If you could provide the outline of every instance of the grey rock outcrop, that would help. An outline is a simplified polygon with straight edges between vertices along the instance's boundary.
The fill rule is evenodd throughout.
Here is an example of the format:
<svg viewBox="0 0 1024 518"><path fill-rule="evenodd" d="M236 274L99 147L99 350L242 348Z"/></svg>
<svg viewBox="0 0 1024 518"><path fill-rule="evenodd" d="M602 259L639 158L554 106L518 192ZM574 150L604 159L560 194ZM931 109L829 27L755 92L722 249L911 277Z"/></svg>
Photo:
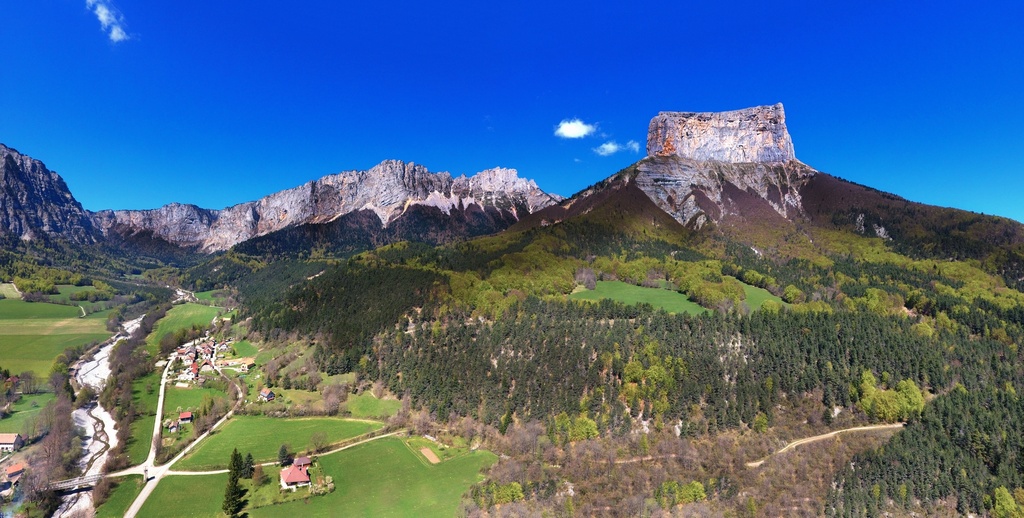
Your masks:
<svg viewBox="0 0 1024 518"><path fill-rule="evenodd" d="M36 239L48 234L58 234L78 243L93 243L97 236L87 212L73 196L62 178L56 173L47 169L43 163L0 143L0 233L14 236L23 240Z"/></svg>
<svg viewBox="0 0 1024 518"><path fill-rule="evenodd" d="M293 226L311 223L327 223L343 215L362 210L373 211L385 227L415 205L433 206L445 213L474 205L493 208L510 213L516 218L560 201L559 197L543 193L533 181L519 178L515 170L498 168L485 171L470 177L462 176L454 178L447 172L432 173L421 165L390 160L365 171L349 171L327 176L291 189L278 192L252 202L247 202L220 210L208 210L189 205L174 204L151 210L104 211L96 215L95 222L104 232L133 233L149 231L168 242L209 252L224 250L240 242Z"/></svg>
<svg viewBox="0 0 1024 518"><path fill-rule="evenodd" d="M637 164L635 182L660 207L681 223L699 228L708 221L720 222L731 217L748 217L755 213L765 215L763 208L768 207L779 216L790 219L803 213L800 189L816 171L796 160L792 141L785 124L785 116L782 104L722 112L662 112L651 120L648 135L648 157Z"/></svg>
<svg viewBox="0 0 1024 518"><path fill-rule="evenodd" d="M785 115L783 105L779 103L771 106L763 106L724 112L661 112L651 122L648 135L647 152L648 156L678 156L699 161L712 161L732 163L776 163L796 159L793 144L785 123Z"/></svg>

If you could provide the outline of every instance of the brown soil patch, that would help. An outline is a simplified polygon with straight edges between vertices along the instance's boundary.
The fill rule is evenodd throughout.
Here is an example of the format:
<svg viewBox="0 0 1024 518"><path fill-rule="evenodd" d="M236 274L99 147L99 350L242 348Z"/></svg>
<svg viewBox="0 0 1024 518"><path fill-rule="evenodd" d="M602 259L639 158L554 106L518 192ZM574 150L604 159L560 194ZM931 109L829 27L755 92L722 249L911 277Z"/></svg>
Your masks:
<svg viewBox="0 0 1024 518"><path fill-rule="evenodd" d="M436 464L440 462L440 460L434 452L430 448L424 447L419 450L432 464Z"/></svg>

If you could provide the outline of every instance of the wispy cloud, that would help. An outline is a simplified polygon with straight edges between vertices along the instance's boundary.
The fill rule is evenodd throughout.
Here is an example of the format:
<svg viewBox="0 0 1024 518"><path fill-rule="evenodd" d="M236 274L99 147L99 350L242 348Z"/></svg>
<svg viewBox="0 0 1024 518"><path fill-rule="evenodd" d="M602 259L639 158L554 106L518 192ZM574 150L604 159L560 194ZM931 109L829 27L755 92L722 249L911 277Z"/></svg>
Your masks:
<svg viewBox="0 0 1024 518"><path fill-rule="evenodd" d="M554 134L559 137L570 139L576 139L585 137L595 132L597 128L596 125L588 124L577 118L578 119L565 120L561 121L555 130Z"/></svg>
<svg viewBox="0 0 1024 518"><path fill-rule="evenodd" d="M600 147L592 148L594 152L601 156L609 156L616 153L622 149L622 148L617 142L613 141L608 141L599 146Z"/></svg>
<svg viewBox="0 0 1024 518"><path fill-rule="evenodd" d="M639 143L633 140L628 141L624 146L615 141L610 140L593 149L595 153L601 156L609 156L624 150L628 150L634 153L639 153L640 148Z"/></svg>
<svg viewBox="0 0 1024 518"><path fill-rule="evenodd" d="M111 42L116 43L130 39L125 29L125 25L123 17L113 4L108 0L86 0L86 6L96 17L100 23L102 30L106 33Z"/></svg>

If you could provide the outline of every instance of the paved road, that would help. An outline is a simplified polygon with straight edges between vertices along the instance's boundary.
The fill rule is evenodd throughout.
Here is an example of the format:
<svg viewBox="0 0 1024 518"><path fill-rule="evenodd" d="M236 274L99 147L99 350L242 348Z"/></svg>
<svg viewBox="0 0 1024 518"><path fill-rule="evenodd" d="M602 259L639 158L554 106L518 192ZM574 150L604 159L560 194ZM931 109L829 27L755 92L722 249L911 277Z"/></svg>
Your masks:
<svg viewBox="0 0 1024 518"><path fill-rule="evenodd" d="M177 455L167 463L161 466L153 466L156 452L155 447L151 448L150 455L145 464L111 475L116 476L122 474L142 474L140 468L148 470L149 479L138 496L125 514L125 518L134 518L162 478L170 472L170 467L186 455L198 444L231 417L244 401L242 390L238 385L234 384L238 397L235 406L229 411L208 430L187 446ZM158 417L154 434L159 433L162 425L161 420L165 388L167 375L170 365L170 361L165 369L161 386L160 399L158 406ZM223 376L220 370L216 371Z"/></svg>
<svg viewBox="0 0 1024 518"><path fill-rule="evenodd" d="M789 443L781 449L768 456L780 454L801 445L822 440L836 436L842 433L902 428L905 423L894 423L896 424L874 425L848 428L814 436L796 440ZM760 460L746 463L746 466L752 468L758 467L766 461L768 457Z"/></svg>

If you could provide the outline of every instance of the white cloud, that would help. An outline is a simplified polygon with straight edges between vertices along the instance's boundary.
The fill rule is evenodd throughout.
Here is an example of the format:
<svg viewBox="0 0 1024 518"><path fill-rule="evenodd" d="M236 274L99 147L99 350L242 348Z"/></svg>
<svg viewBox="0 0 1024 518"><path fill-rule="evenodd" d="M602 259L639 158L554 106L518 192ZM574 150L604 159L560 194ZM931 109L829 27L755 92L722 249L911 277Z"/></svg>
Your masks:
<svg viewBox="0 0 1024 518"><path fill-rule="evenodd" d="M131 39L124 28L124 20L120 13L112 4L109 0L86 0L86 7L94 14L101 25L102 30L106 32L110 41L115 43Z"/></svg>
<svg viewBox="0 0 1024 518"><path fill-rule="evenodd" d="M577 118L578 119L565 120L561 121L557 127L554 133L557 137L572 139L576 139L585 137L595 132L597 128L596 125L588 124Z"/></svg>
<svg viewBox="0 0 1024 518"><path fill-rule="evenodd" d="M598 147L592 149L595 153L601 156L609 156L624 150L628 150L634 153L639 153L640 149L639 143L633 140L628 141L625 145L621 145L615 141L611 140L604 143Z"/></svg>

